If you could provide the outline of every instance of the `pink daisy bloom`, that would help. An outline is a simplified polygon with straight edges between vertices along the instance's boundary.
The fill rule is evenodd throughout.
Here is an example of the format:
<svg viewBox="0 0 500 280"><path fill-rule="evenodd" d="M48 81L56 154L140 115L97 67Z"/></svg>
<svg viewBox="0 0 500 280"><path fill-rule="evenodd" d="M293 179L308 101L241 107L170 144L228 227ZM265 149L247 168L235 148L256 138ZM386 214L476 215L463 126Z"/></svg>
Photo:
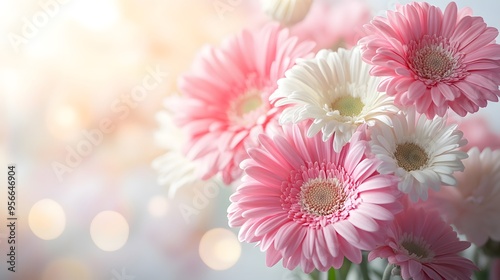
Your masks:
<svg viewBox="0 0 500 280"><path fill-rule="evenodd" d="M363 59L374 66L370 74L377 76L388 76L380 85L379 89L394 97L396 103L406 107L415 106L417 111L431 118L436 115L443 116L449 108L461 116L478 111L479 107L485 107L488 101L498 101L500 80L500 46L494 42L499 30L487 26L481 17L470 16L470 8L458 11L455 3L451 2L443 13L439 8L425 3L413 3L397 7L397 11L388 11L387 18L377 17L364 27L369 35L359 41L364 52Z"/></svg>
<svg viewBox="0 0 500 280"><path fill-rule="evenodd" d="M232 203L228 209L229 226L240 227L239 241L258 242L262 251L266 251L266 262L269 267L283 259L283 266L291 270L300 265L304 272L309 273L315 268L324 271L342 266L344 257L355 263L361 263L361 249L370 250L380 241L377 237L380 230L401 208L398 198L400 193L396 189L397 180L392 175L381 175L376 171L379 161L365 156L367 145L360 131L338 153L333 150L334 135L324 143L320 134L311 138L306 135L306 123L283 126L283 133L272 138L263 134L259 137L260 147L249 149L250 158L241 163L245 173L242 182L230 199Z"/></svg>
<svg viewBox="0 0 500 280"><path fill-rule="evenodd" d="M465 234L466 239L478 246L483 246L490 239L500 242L500 221L498 217L500 210L500 150L491 151L488 147L481 152L478 148L474 147L468 153L469 157L463 161L465 168L463 172L456 172L457 185L455 187L443 186L439 192L431 192L429 198L429 202L423 205L426 207L438 209L442 214L446 221L455 226L459 233Z"/></svg>
<svg viewBox="0 0 500 280"><path fill-rule="evenodd" d="M443 221L436 212L428 212L423 209L409 208L395 216L394 222L386 230L387 238L383 245L378 247L369 253L368 260L371 261L378 257L383 258L387 258L389 263L400 267L402 279L409 279L417 280L431 279L435 280L444 279L470 279L473 270L477 269L475 265L468 259L459 254L469 247L470 243L466 241L460 241L450 225Z"/></svg>
<svg viewBox="0 0 500 280"><path fill-rule="evenodd" d="M186 132L188 139L186 146L187 155L189 159L200 161L202 179L207 179L220 172L225 183L229 184L242 174L239 164L246 156L246 148L253 146L258 134L266 132L276 116L278 110L269 103L269 96L277 87L277 80L284 76L285 71L293 65L296 58L312 56L311 50L314 46L314 42L301 42L295 37L290 37L287 29L280 29L278 25L271 24L258 31L244 30L236 36L226 39L220 48L206 47L195 62L191 73L180 78L179 87L184 96L172 106L175 113L176 123Z"/></svg>
<svg viewBox="0 0 500 280"><path fill-rule="evenodd" d="M372 17L370 8L364 0L316 0L305 19L290 28L292 34L297 36L302 39L315 41L317 44L315 51L323 49L329 49L336 50L341 47L346 48L350 48L356 45L358 40L363 36L363 25L369 22Z"/></svg>

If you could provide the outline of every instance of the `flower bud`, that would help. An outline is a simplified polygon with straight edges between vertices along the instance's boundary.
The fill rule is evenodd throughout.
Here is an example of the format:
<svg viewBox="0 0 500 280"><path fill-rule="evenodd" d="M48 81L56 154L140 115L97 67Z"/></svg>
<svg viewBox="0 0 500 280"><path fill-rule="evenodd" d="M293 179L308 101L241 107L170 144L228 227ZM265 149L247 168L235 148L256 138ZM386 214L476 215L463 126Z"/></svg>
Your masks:
<svg viewBox="0 0 500 280"><path fill-rule="evenodd" d="M312 0L261 0L262 7L266 14L267 14L275 20L285 25L292 25L304 19L308 12L312 4Z"/></svg>

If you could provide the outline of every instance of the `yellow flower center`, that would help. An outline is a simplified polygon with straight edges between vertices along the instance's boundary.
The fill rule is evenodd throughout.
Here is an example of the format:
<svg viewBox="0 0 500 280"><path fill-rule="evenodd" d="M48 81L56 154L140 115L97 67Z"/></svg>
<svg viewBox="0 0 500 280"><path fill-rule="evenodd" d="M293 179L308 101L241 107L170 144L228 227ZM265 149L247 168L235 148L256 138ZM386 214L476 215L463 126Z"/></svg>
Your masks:
<svg viewBox="0 0 500 280"><path fill-rule="evenodd" d="M343 116L349 116L351 117L359 115L362 110L364 106L364 104L359 97L355 97L348 95L347 96L343 96L337 99L333 102L331 106L332 110L336 110L340 112L338 113Z"/></svg>
<svg viewBox="0 0 500 280"><path fill-rule="evenodd" d="M239 101L236 109L239 116L243 116L258 109L263 103L262 100L260 96L260 92L254 89L255 90L251 90L244 95L242 97Z"/></svg>
<svg viewBox="0 0 500 280"><path fill-rule="evenodd" d="M265 103L263 102L260 91L256 89L249 89L243 94L231 102L228 112L228 118L236 125L247 126L251 126L255 124L266 112L267 108Z"/></svg>

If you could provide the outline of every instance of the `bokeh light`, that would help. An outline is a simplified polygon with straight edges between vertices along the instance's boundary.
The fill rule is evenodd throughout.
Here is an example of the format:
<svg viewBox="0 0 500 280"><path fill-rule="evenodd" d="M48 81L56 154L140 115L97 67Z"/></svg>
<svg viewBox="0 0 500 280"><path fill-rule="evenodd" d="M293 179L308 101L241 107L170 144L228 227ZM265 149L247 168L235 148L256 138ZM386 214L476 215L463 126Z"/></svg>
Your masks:
<svg viewBox="0 0 500 280"><path fill-rule="evenodd" d="M49 263L46 267L41 276L41 280L69 280L67 279L76 280L93 280L94 278L89 267L80 261L72 259L59 259Z"/></svg>
<svg viewBox="0 0 500 280"><path fill-rule="evenodd" d="M91 223L90 230L91 237L93 241L97 247L104 251L115 251L119 249L124 246L127 241L129 234L129 226L125 218L120 214L116 212L112 211L104 211L97 214Z"/></svg>
<svg viewBox="0 0 500 280"><path fill-rule="evenodd" d="M65 139L73 135L80 128L81 124L79 112L73 107L68 105L64 105L52 110L48 111L46 119L48 129L52 134L55 137L59 139Z"/></svg>
<svg viewBox="0 0 500 280"><path fill-rule="evenodd" d="M205 233L201 239L199 247L199 253L202 260L209 268L216 270L225 270L231 268L239 260L241 253L241 246L234 233L224 228L215 228Z"/></svg>
<svg viewBox="0 0 500 280"><path fill-rule="evenodd" d="M151 215L156 217L160 217L165 215L168 210L168 204L166 198L162 196L158 195L153 197L149 200L148 206L148 210Z"/></svg>
<svg viewBox="0 0 500 280"><path fill-rule="evenodd" d="M43 199L34 204L31 209L29 215L29 225L33 233L38 237L45 240L51 240L55 239L61 235L65 228L66 222L65 212L61 206L56 202L50 199Z"/></svg>

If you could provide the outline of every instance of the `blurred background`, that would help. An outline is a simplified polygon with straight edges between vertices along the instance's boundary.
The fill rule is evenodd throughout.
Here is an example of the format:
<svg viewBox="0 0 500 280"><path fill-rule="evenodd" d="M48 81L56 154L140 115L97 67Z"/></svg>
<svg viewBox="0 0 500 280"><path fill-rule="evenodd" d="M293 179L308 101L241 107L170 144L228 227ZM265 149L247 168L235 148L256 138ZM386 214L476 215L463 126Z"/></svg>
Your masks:
<svg viewBox="0 0 500 280"><path fill-rule="evenodd" d="M256 0L0 0L0 160L1 164L0 217L0 279L86 280L201 279L293 279L292 275L279 264L272 268L265 267L265 255L251 244L240 244L237 240L237 230L228 228L226 214L231 189L212 182L210 193L204 193L206 185L183 189L172 200L168 195L168 188L157 183L158 172L152 168L152 162L166 152L154 134L160 129L156 113L162 110L164 98L176 92L176 82L180 74L188 70L199 48L206 44L218 45L223 38L246 27L255 27L268 20ZM16 164L16 272L9 272L7 260L9 230L7 226L7 165ZM491 26L500 27L500 2L478 0L456 1L459 7L469 6ZM360 0L369 17L359 19L365 21L404 1ZM495 132L499 132L498 116L499 104L495 102L475 115L485 117ZM350 18L350 11L341 9L349 0L333 0L332 18L342 14ZM195 206L196 211L186 216L185 207ZM448 1L428 1L443 8Z"/></svg>

